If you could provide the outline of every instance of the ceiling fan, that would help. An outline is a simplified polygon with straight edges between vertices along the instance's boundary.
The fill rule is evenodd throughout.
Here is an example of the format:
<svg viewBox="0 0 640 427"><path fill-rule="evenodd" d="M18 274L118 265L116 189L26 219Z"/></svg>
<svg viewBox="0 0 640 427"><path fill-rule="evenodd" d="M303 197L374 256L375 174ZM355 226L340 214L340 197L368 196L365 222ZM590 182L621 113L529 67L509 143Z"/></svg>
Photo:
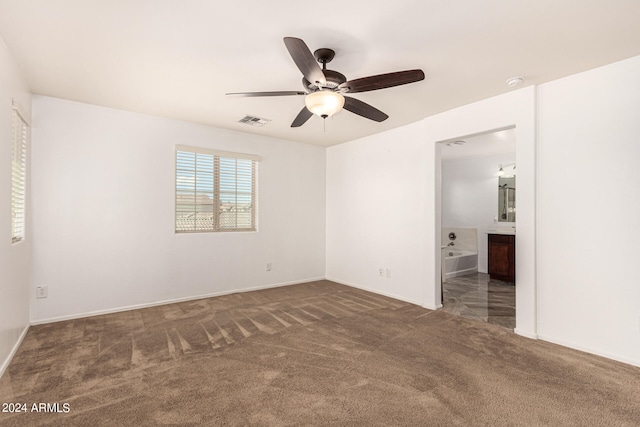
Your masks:
<svg viewBox="0 0 640 427"><path fill-rule="evenodd" d="M300 127L314 114L326 119L343 108L353 113L380 123L390 117L383 112L358 99L342 95L348 93L356 93L377 90L411 83L423 80L425 76L423 71L418 69L395 72L371 76L348 81L344 75L336 71L327 69L326 65L334 58L335 53L332 49L324 48L316 50L313 54L302 39L291 37L285 37L284 42L286 47L295 63L304 76L302 80L304 91L282 91L260 92L226 93L229 95L253 97L270 96L305 96L305 105L294 120L290 127ZM322 64L322 69L318 64Z"/></svg>

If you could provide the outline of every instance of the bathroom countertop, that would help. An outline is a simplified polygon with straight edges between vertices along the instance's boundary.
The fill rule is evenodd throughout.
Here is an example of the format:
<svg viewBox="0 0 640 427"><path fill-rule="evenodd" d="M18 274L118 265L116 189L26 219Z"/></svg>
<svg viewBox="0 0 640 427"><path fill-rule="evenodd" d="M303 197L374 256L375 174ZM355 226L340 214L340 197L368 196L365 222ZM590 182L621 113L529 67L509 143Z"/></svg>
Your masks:
<svg viewBox="0 0 640 427"><path fill-rule="evenodd" d="M512 235L516 235L516 233L515 229L513 230L488 230L484 233L489 234L495 234Z"/></svg>

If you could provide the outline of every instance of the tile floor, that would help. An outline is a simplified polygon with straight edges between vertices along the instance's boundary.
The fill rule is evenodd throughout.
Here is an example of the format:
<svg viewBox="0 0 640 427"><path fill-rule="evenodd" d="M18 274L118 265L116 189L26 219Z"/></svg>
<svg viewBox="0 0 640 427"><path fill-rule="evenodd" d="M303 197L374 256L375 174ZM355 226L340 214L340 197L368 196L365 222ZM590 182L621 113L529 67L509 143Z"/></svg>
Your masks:
<svg viewBox="0 0 640 427"><path fill-rule="evenodd" d="M479 320L511 329L515 328L515 284L497 280L491 280L488 274L480 273L473 274L448 279L443 285L443 311L461 316L466 318Z"/></svg>

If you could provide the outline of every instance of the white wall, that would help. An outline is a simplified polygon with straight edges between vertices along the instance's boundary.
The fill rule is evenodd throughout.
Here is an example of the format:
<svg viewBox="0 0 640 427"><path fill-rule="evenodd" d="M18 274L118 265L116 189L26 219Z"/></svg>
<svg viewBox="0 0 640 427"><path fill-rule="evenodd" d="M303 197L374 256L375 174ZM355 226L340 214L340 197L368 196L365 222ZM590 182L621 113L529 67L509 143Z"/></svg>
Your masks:
<svg viewBox="0 0 640 427"><path fill-rule="evenodd" d="M498 214L498 179L496 175L499 164L515 163L515 153L445 160L442 161L442 227L463 227L478 228L478 272L488 273L488 263L487 230L495 230L499 225L493 220Z"/></svg>
<svg viewBox="0 0 640 427"><path fill-rule="evenodd" d="M427 288L423 267L427 261L424 254L424 246L427 242L424 235L427 226L426 209L432 209L424 195L429 191L424 175L429 169L425 153L430 148L425 144L423 123L419 122L401 128L327 148L327 277L333 280L419 304L425 304ZM379 267L391 269L391 277L380 277L377 272Z"/></svg>
<svg viewBox="0 0 640 427"><path fill-rule="evenodd" d="M325 153L322 147L262 137L35 95L33 100L32 171L33 225L32 287L47 285L50 292L47 299L32 299L32 321L37 322L171 300L323 278L325 273ZM174 144L192 145L263 156L259 171L258 232L174 234ZM265 271L266 262L274 263L272 272Z"/></svg>
<svg viewBox="0 0 640 427"><path fill-rule="evenodd" d="M538 324L539 336L545 339L640 365L640 280L638 274L638 261L640 257L640 84L640 56L539 86L538 251L539 313Z"/></svg>
<svg viewBox="0 0 640 427"><path fill-rule="evenodd" d="M510 127L516 126L516 161L518 165L518 184L517 297L517 333L535 337L535 185L535 88L529 87L433 116L418 123L328 148L327 153L327 276L331 279L434 308L440 306L440 209L440 154L437 142ZM378 267L392 268L392 278L377 276Z"/></svg>
<svg viewBox="0 0 640 427"><path fill-rule="evenodd" d="M30 114L31 100L27 86L21 77L20 72L4 42L0 38L0 110L0 377L4 371L14 350L28 327L29 321L29 260L32 237L29 219L27 219L25 240L16 244L12 244L11 233L11 167L12 145L12 100L16 101L24 110L26 114ZM27 216L31 208L27 199ZM29 183L27 179L27 193L29 198Z"/></svg>
<svg viewBox="0 0 640 427"><path fill-rule="evenodd" d="M640 289L636 264L640 251L640 169L637 164L640 157L640 82L640 56L543 85L526 88L427 118L423 122L327 149L327 274L334 279L435 307L439 296L440 197L440 154L435 142L459 138L515 124L518 179L516 333L536 337L640 366ZM404 215L386 205L376 209L392 188L392 202L412 194L416 214ZM375 268L392 258L401 280L377 278Z"/></svg>

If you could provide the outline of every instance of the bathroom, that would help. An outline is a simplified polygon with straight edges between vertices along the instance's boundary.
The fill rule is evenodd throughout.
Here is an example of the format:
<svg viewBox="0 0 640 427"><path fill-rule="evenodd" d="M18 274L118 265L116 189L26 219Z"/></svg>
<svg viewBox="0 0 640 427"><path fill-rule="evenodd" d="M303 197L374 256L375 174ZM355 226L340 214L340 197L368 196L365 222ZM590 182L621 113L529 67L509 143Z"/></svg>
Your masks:
<svg viewBox="0 0 640 427"><path fill-rule="evenodd" d="M511 328L515 323L515 261L516 199L515 128L443 142L441 146L442 164L442 225L441 229L443 298L444 310Z"/></svg>

